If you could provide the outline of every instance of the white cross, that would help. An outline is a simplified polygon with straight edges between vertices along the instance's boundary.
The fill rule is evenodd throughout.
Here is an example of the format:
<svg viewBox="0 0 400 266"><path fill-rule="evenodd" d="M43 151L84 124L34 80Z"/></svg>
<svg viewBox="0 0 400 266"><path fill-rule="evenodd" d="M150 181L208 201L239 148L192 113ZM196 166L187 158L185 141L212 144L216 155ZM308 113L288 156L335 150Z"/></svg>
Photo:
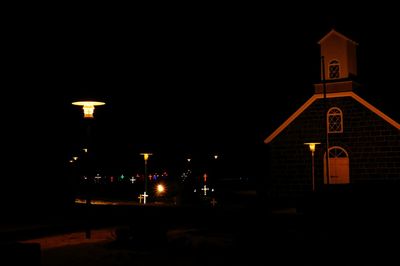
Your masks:
<svg viewBox="0 0 400 266"><path fill-rule="evenodd" d="M143 204L146 204L146 199L148 196L146 192L143 193L145 194L141 194L141 195L143 199Z"/></svg>
<svg viewBox="0 0 400 266"><path fill-rule="evenodd" d="M217 202L214 197L211 202L209 203L211 203L214 208Z"/></svg>
<svg viewBox="0 0 400 266"><path fill-rule="evenodd" d="M209 190L209 189L205 184L204 186L201 190L205 191L204 192L204 196L208 195L207 194L207 190Z"/></svg>
<svg viewBox="0 0 400 266"><path fill-rule="evenodd" d="M133 175L130 179L131 183L133 184L136 180L134 176Z"/></svg>

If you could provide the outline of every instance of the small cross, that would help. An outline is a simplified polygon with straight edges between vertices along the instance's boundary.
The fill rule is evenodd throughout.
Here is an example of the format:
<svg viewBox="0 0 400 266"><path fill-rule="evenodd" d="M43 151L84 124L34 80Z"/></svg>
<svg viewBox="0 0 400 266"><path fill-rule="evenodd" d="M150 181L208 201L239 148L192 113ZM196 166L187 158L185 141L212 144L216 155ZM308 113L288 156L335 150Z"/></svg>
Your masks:
<svg viewBox="0 0 400 266"><path fill-rule="evenodd" d="M146 199L148 196L146 192L145 191L143 195L142 193L143 199L143 203L146 204Z"/></svg>
<svg viewBox="0 0 400 266"><path fill-rule="evenodd" d="M217 202L214 197L211 202L210 202L213 207L215 207L215 206Z"/></svg>
<svg viewBox="0 0 400 266"><path fill-rule="evenodd" d="M131 183L133 184L136 180L134 176L133 175L130 179Z"/></svg>
<svg viewBox="0 0 400 266"><path fill-rule="evenodd" d="M144 199L143 194L140 194L138 198L139 200L140 205L142 202L143 197Z"/></svg>
<svg viewBox="0 0 400 266"><path fill-rule="evenodd" d="M207 194L207 190L209 190L209 189L205 184L204 186L201 190L205 191L204 192L204 196L208 195Z"/></svg>

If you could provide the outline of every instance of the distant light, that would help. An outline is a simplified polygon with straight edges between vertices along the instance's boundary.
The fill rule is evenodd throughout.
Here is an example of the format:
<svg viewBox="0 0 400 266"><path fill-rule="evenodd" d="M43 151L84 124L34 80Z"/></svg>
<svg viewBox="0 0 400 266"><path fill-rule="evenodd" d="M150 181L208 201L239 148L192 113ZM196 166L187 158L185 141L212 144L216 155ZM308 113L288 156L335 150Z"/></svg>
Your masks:
<svg viewBox="0 0 400 266"><path fill-rule="evenodd" d="M88 151L88 149L87 148L83 148L83 150L86 154Z"/></svg>
<svg viewBox="0 0 400 266"><path fill-rule="evenodd" d="M187 161L190 162L191 160L191 158L187 158Z"/></svg>
<svg viewBox="0 0 400 266"><path fill-rule="evenodd" d="M164 185L160 184L158 184L157 187L157 192L161 194L162 193L166 190L165 189Z"/></svg>
<svg viewBox="0 0 400 266"><path fill-rule="evenodd" d="M218 159L218 155L216 153L214 156L214 159Z"/></svg>
<svg viewBox="0 0 400 266"><path fill-rule="evenodd" d="M77 156L73 156L75 157L72 157L75 162L78 158Z"/></svg>
<svg viewBox="0 0 400 266"><path fill-rule="evenodd" d="M154 155L151 153L141 153L139 154L144 156L144 160L147 161L150 155Z"/></svg>

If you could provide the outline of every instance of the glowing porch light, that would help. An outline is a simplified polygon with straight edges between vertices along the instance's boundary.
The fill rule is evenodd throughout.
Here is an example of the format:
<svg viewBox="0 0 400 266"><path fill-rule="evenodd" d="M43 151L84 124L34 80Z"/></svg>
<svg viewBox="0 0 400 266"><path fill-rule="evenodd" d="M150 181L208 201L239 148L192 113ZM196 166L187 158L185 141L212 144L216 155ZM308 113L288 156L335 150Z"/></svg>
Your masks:
<svg viewBox="0 0 400 266"><path fill-rule="evenodd" d="M84 113L84 118L93 118L94 116L94 112L95 106L105 105L105 103L104 102L94 101L78 101L71 104L75 105L82 106Z"/></svg>

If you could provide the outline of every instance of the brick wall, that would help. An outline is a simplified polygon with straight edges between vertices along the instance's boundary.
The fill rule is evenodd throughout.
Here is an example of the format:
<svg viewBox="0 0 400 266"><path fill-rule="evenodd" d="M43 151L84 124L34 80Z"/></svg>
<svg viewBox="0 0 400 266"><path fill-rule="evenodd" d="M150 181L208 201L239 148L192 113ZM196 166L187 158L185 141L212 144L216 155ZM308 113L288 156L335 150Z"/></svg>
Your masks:
<svg viewBox="0 0 400 266"><path fill-rule="evenodd" d="M350 185L370 183L380 183L400 181L400 131L352 98L348 97L332 98L327 100L327 110L332 107L339 107L343 113L343 133L328 134L330 147L339 146L346 150L349 155L350 167ZM311 152L305 142L322 142L317 147L315 154L315 183L317 189L321 189L323 185L323 161L325 137L324 110L323 98L313 103L270 143L268 148L269 152L270 166L268 185L269 195L273 197L294 198L300 197L312 190L312 181Z"/></svg>

